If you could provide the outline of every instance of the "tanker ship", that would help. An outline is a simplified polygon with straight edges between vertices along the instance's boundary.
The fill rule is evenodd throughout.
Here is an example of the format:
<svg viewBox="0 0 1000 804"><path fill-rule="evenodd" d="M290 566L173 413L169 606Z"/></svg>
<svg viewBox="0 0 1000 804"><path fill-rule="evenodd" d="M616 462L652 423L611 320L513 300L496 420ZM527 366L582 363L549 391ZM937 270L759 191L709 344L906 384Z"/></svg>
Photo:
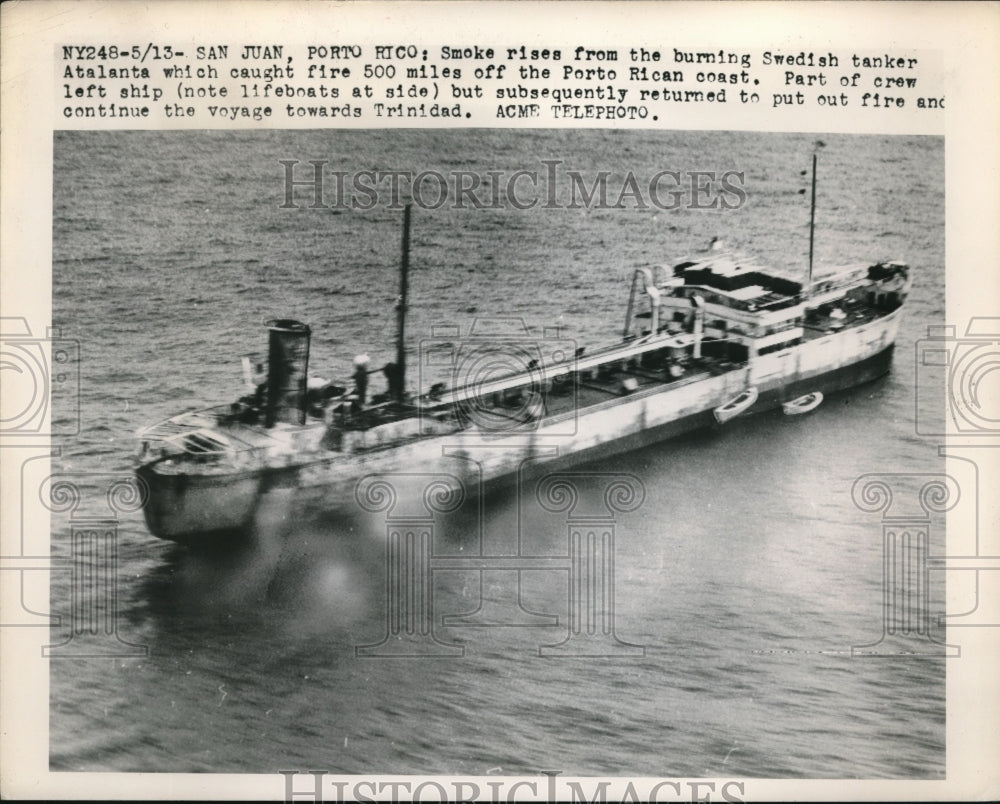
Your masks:
<svg viewBox="0 0 1000 804"><path fill-rule="evenodd" d="M259 508L268 495L282 492L295 511L357 509L356 490L361 479L378 473L434 473L464 492L476 492L524 476L616 454L703 427L723 427L745 416L780 407L788 416L809 413L829 394L876 379L888 371L910 281L907 265L894 261L843 266L813 277L814 161L809 266L803 282L715 247L673 265L641 267L633 273L621 340L598 349L578 349L559 339L533 340L512 321L504 332L475 330L460 340L449 331L419 359L448 365L451 379L411 393L407 387L405 328L408 286L410 209L405 208L395 362L371 370L365 356L356 357L353 377L333 383L309 375L310 326L290 319L269 321L267 366L244 363L246 392L232 404L183 413L139 432L142 448L137 474L148 495L143 511L150 532L158 537L194 546L242 538L255 530ZM369 375L384 373L387 392L368 395Z"/></svg>

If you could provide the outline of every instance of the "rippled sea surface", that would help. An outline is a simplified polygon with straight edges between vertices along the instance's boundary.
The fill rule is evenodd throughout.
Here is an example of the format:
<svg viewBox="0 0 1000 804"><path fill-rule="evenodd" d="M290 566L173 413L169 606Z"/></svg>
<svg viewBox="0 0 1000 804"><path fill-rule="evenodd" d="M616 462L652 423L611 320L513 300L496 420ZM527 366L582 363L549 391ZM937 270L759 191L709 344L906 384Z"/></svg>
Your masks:
<svg viewBox="0 0 1000 804"><path fill-rule="evenodd" d="M53 770L276 772L288 768L321 768L342 773L531 774L551 768L575 775L944 778L946 662L940 658L854 659L850 647L877 641L882 631L882 532L878 517L854 507L851 484L867 472L932 472L940 469L933 441L914 434L914 344L944 312L944 169L942 139L826 136L821 150L815 251L818 275L833 265L890 259L908 260L915 280L889 377L830 399L809 417L766 414L594 464L589 470L633 474L647 490L645 504L616 520L615 633L622 642L645 647L644 655L572 660L538 654L566 637L567 575L556 570L506 571L435 573L435 636L466 655L417 659L357 658L354 646L378 643L386 631L384 522L301 516L276 504L253 546L225 555L198 555L150 537L139 513L124 515L118 525L117 628L122 641L148 647L148 656L51 660L50 760ZM383 203L370 210L284 210L283 161L329 160L328 170L540 171L553 158L592 181L602 169L619 190L629 170L644 182L660 170L744 171L747 202L739 209L598 209L416 209L412 237L410 349L440 321L468 327L477 315L522 315L538 336L550 325L585 346L619 338L631 273L637 265L677 261L716 237L792 274L804 272L808 250L808 167L816 138L808 135L592 131L196 132L58 133L55 138L53 319L81 349L80 435L62 439L55 469L93 479L133 469L136 429L185 409L228 402L241 394L240 355L266 349L265 319L290 316L313 326L313 371L327 377L347 377L354 354L368 352L376 366L391 358L402 212ZM434 533L438 553L512 552L514 533L538 556L565 552L566 522L525 504L511 491L486 498L482 519L458 512ZM71 577L54 574L52 611L70 614ZM68 524L53 517L52 553L70 555ZM440 618L479 610L491 615L464 626ZM103 497L84 495L79 514L100 515ZM56 418L73 418L73 401L59 398ZM933 587L929 599L939 609L944 589Z"/></svg>

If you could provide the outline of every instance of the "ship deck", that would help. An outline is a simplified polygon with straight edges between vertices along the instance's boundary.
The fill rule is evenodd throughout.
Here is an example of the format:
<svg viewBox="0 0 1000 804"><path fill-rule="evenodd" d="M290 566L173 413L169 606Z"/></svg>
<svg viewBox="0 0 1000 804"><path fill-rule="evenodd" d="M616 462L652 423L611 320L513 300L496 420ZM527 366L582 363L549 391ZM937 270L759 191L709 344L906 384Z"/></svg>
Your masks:
<svg viewBox="0 0 1000 804"><path fill-rule="evenodd" d="M577 363L578 370L534 388L531 377L524 375L524 383L500 381L499 390L464 398L455 397L430 404L426 397L421 405L385 403L349 414L335 425L327 418L308 416L304 425L282 423L266 429L257 422L240 421L226 405L181 415L146 431L147 438L183 438L187 455L163 462L158 471L169 474L184 472L192 463L201 464L201 472L227 471L223 466L211 466L219 459L230 466L263 462L271 449L321 449L320 438L328 428L346 431L366 431L382 425L427 416L437 418L444 430L453 432L471 426L495 426L498 431L517 432L522 427L534 427L540 419L552 419L655 389L667 390L747 367L747 360L733 359L725 341L705 340L703 356L679 361L669 359L669 341L644 345L641 339L609 347L606 353L594 353ZM801 342L808 342L860 326L886 316L886 312L860 301L847 301L810 311L801 331ZM419 427L373 443L357 442L353 451L377 450L421 436Z"/></svg>
<svg viewBox="0 0 1000 804"><path fill-rule="evenodd" d="M860 301L844 299L840 301L836 307L844 316L842 317L832 315L833 311L819 308L810 312L804 325L803 341L814 340L846 329L850 329L883 318L887 315L885 310L879 309Z"/></svg>
<svg viewBox="0 0 1000 804"><path fill-rule="evenodd" d="M637 366L624 366L608 372L599 377L579 378L574 393L557 394L551 393L546 398L546 416L555 416L576 410L586 409L615 398L627 396L655 387L681 386L704 378L740 368L741 364L722 359L707 359L692 360L682 375L673 377L666 367L656 369Z"/></svg>

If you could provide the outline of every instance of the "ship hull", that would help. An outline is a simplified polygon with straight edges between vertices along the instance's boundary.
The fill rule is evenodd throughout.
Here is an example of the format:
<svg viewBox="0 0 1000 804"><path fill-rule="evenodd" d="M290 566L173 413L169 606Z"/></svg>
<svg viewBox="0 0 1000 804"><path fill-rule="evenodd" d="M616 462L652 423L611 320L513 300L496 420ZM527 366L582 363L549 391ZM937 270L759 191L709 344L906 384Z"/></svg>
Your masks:
<svg viewBox="0 0 1000 804"><path fill-rule="evenodd" d="M749 411L730 423L719 424L711 409L679 418L644 430L631 433L561 457L537 467L547 472L626 453L697 431L708 429L727 429L732 426L738 426L740 418L779 409L783 403L809 392L818 390L829 395L872 382L884 376L890 371L894 347L890 346L862 362L836 369L826 374L799 381L761 394ZM500 478L500 482L494 482L491 487L502 487L504 478Z"/></svg>
<svg viewBox="0 0 1000 804"><path fill-rule="evenodd" d="M192 545L215 543L251 533L263 499L280 490L297 517L309 509L358 511L355 491L358 481L367 475L386 473L436 473L453 477L471 494L513 482L520 476L535 474L615 455L706 427L718 427L713 411L751 386L759 391L753 406L725 427L737 426L739 418L774 409L805 394L818 391L827 395L871 381L889 372L901 309L850 330L825 335L782 351L758 357L749 363L720 373L705 372L676 383L649 388L542 421L535 430L506 434L467 432L422 438L408 444L348 455L327 453L291 464L235 473L175 474L159 472L156 461L141 468L138 475L148 485L149 501L144 510L149 530L158 537Z"/></svg>
<svg viewBox="0 0 1000 804"><path fill-rule="evenodd" d="M148 491L148 499L143 509L146 522L150 532L161 538L193 545L227 540L246 532L252 525L257 502L261 495L263 477L260 472L212 476L198 475L166 474L158 471L155 463L138 468L137 475Z"/></svg>

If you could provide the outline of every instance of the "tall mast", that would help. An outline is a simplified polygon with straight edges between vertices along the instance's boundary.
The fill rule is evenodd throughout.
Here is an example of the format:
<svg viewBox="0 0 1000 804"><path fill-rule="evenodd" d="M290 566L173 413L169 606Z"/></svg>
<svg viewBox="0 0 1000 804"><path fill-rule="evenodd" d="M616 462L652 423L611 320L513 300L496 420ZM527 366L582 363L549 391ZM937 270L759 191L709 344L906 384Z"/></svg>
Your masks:
<svg viewBox="0 0 1000 804"><path fill-rule="evenodd" d="M400 403L404 402L405 392L406 361L405 354L405 322L408 294L409 242L411 206L408 202L404 210L404 221L402 243L402 251L399 300L397 311L397 338L396 369L397 374L396 395L396 401Z"/></svg>
<svg viewBox="0 0 1000 804"><path fill-rule="evenodd" d="M806 287L807 294L811 288L813 272L814 234L814 224L816 200L816 176L817 156L815 151L812 158L812 178L811 201L810 219L809 240L809 254L808 273Z"/></svg>

